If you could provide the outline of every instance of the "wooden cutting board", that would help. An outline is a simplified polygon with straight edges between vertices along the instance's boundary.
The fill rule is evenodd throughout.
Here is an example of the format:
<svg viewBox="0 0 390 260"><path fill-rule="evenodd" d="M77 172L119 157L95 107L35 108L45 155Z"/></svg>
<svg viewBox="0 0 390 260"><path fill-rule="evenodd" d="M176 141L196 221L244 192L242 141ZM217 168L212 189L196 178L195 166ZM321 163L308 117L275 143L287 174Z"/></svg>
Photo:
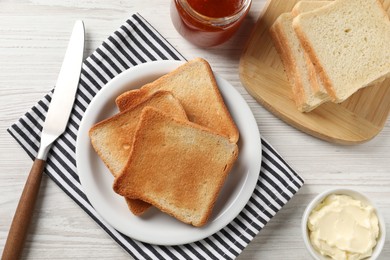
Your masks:
<svg viewBox="0 0 390 260"><path fill-rule="evenodd" d="M327 141L342 144L357 144L365 142L376 136L383 128L389 115L390 107L390 79L386 80L379 85L365 88L360 90L341 104L336 104L328 102L308 113L303 113L298 111L292 98L292 92L284 71L282 63L275 49L269 34L269 28L280 14L291 10L298 0L268 0L266 5L256 24L240 59L239 71L242 84L255 99L267 109L287 123L308 134ZM384 6L389 13L390 0L383 0Z"/></svg>

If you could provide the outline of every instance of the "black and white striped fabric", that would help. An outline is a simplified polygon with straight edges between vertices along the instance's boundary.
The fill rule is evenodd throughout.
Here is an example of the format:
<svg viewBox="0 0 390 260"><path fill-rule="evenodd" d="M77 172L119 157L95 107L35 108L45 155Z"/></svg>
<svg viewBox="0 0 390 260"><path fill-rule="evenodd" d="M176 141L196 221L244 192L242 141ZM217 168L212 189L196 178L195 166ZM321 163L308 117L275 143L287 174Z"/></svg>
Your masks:
<svg viewBox="0 0 390 260"><path fill-rule="evenodd" d="M203 240L188 244L173 246L160 246L139 242L123 235L107 224L97 213L90 204L82 190L76 170L75 149L77 132L85 110L98 91L111 79L121 72L133 66L150 61L171 59L180 60L185 60L141 15L135 14L107 39L102 44L83 64L80 82L75 104L65 133L57 140L49 154L45 171L53 180L60 187L99 225L122 247L135 259L235 259L267 223L294 195L301 187L304 181L265 140L262 140L263 150L262 167L255 191L243 211L227 226L213 235ZM42 99L29 111L7 130L16 139L33 160L36 156L39 146L42 127L51 98L52 91Z"/></svg>

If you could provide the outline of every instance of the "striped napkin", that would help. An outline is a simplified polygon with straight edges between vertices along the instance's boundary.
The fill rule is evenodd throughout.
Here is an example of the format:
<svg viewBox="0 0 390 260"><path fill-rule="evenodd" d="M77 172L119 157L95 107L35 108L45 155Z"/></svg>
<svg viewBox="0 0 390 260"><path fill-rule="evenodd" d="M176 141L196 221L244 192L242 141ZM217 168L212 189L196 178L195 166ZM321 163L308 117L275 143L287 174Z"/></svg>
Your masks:
<svg viewBox="0 0 390 260"><path fill-rule="evenodd" d="M76 169L75 148L77 132L85 110L98 91L111 79L121 72L138 64L156 60L184 60L183 56L174 49L140 14L135 14L109 37L85 61L83 65L79 87L74 107L65 133L55 142L48 157L45 172L67 194L99 225L125 250L135 259L235 259L267 223L294 195L303 185L303 180L263 138L262 141L262 165L259 178L254 193L243 210L233 221L220 231L205 239L193 243L174 246L161 246L144 243L134 240L118 232L103 220L90 204L82 189ZM51 100L52 92L50 92L7 130L24 149L33 160L36 156L39 146L42 127L49 104Z"/></svg>

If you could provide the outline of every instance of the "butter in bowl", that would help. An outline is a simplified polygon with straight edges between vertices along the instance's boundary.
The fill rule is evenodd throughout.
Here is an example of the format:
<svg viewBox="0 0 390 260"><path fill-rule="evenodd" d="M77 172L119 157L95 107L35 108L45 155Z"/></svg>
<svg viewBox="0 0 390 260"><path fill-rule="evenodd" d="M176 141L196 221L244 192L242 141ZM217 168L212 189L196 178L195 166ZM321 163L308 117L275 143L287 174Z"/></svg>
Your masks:
<svg viewBox="0 0 390 260"><path fill-rule="evenodd" d="M333 189L324 192L315 197L307 207L304 213L302 221L302 231L305 244L308 250L314 259L322 260L329 259L376 259L379 255L384 245L386 232L384 221L382 216L372 202L364 195L359 192L349 189Z"/></svg>

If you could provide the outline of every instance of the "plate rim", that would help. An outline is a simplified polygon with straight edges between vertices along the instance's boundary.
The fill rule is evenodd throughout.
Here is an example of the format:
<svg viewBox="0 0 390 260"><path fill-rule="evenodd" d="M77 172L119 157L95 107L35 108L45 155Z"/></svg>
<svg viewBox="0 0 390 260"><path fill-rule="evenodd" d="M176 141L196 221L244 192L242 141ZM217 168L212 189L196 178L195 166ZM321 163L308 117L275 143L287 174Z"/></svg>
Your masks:
<svg viewBox="0 0 390 260"><path fill-rule="evenodd" d="M83 155L81 151L88 150L88 148L83 149L82 146L86 144L86 139L90 144L87 131L91 125L89 123L91 115L100 113L95 111L91 112L96 105L94 104L108 98L103 97L110 88L121 85L121 81L131 79L133 83L138 76L134 77L130 75L140 72L146 68L158 68L166 73L184 63L184 61L162 60L164 61L153 61L137 65L126 70L116 76L107 83L94 97L89 104L80 123L79 132L76 143L76 154L77 172L79 176L81 185L87 197L97 213L108 223L117 230L134 239L144 242L153 244L170 246L194 242L205 238L219 231L236 218L247 204L252 195L257 184L257 180L260 173L262 157L262 148L260 132L254 116L247 103L236 89L228 82L215 73L216 81L225 87L227 86L228 90L220 90L222 97L225 91L234 93L232 94L239 96L238 101L241 105L245 104L244 109L250 112L250 124L255 126L254 134L257 134L257 141L254 146L257 146L259 154L255 157L258 159L254 162L257 174L249 173L256 177L251 176L253 183L249 186L250 191L248 195L244 197L245 202L241 203L243 207L229 207L226 211L234 212L227 222L226 219L215 228L211 228L206 225L206 228L197 228L203 230L203 234L198 234L193 238L183 239L181 236L180 241L161 241L158 239L143 238L125 231L110 219L107 219L107 215L100 211L99 203L96 202L91 194L89 187L85 178L86 176L82 172L85 168L83 163L79 164ZM125 91L124 86L116 88L121 90L121 94ZM232 100L225 100L225 104L229 108L227 102L232 102ZM81 138L79 134L87 135ZM242 190L237 194L242 196ZM249 181L245 180L244 185ZM134 87L130 88L127 89L135 89ZM250 178L246 175L246 179ZM164 75L160 73L160 76ZM132 83L128 81L127 83Z"/></svg>

